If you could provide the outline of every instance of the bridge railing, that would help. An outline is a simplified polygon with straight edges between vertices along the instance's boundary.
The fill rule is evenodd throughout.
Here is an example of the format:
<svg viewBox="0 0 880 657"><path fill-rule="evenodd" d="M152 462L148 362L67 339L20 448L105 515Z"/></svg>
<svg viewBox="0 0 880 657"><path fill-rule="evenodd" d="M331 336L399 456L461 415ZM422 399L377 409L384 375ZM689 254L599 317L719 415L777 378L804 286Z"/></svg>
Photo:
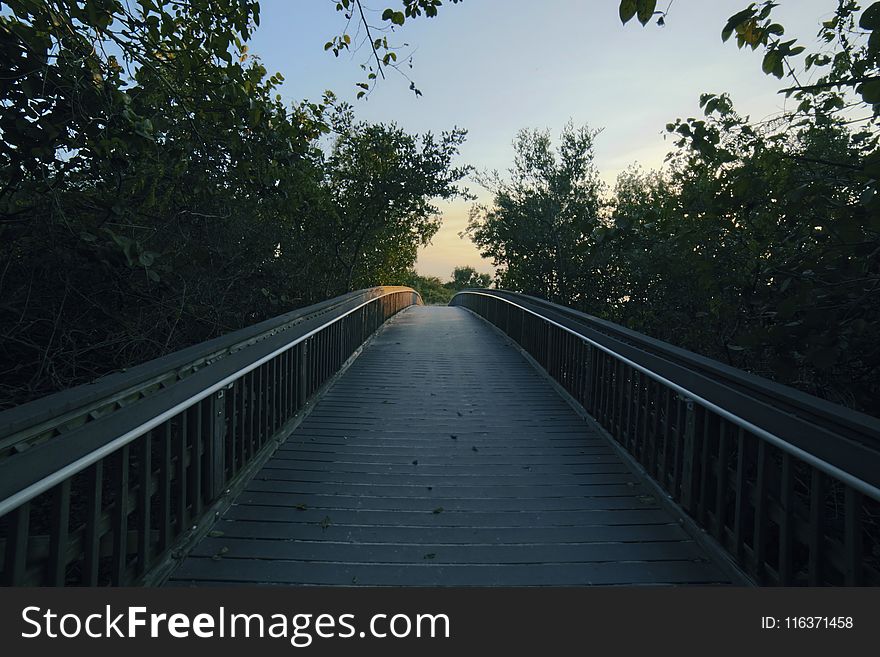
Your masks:
<svg viewBox="0 0 880 657"><path fill-rule="evenodd" d="M451 303L474 311L513 339L636 460L651 478L704 529L756 583L765 585L880 585L880 420L783 386L596 318L534 297L496 290L466 290L455 296Z"/></svg>
<svg viewBox="0 0 880 657"><path fill-rule="evenodd" d="M208 526L230 489L247 478L290 432L310 398L327 383L380 325L403 308L422 302L417 292L405 287L383 287L356 292L270 320L82 386L0 413L0 563L3 585L124 585L148 583L171 564L174 552Z"/></svg>

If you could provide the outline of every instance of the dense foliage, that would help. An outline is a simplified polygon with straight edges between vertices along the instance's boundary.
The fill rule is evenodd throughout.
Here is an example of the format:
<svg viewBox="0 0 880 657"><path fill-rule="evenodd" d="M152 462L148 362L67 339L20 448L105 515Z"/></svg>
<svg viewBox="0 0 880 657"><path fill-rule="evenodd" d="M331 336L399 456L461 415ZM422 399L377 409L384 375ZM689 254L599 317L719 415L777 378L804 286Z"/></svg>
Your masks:
<svg viewBox="0 0 880 657"><path fill-rule="evenodd" d="M409 286L419 291L425 304L446 305L458 291L469 288L488 288L492 282L490 274L480 273L471 266L459 266L454 269L451 280L444 283L439 278L431 276L420 276L413 269L401 280L402 284Z"/></svg>
<svg viewBox="0 0 880 657"><path fill-rule="evenodd" d="M602 185L593 162L593 140L596 133L568 125L562 132L558 151L554 152L549 132L522 130L514 140L515 160L506 179L496 172L481 175L480 180L494 195L493 207L475 205L472 209L467 232L482 251L482 256L492 258L498 267L499 287L520 291L562 303L587 303L608 294L601 289L600 280L592 276L598 251L593 248L593 232L600 224L601 195Z"/></svg>
<svg viewBox="0 0 880 657"><path fill-rule="evenodd" d="M411 270L405 278L401 280L401 284L411 287L419 292L425 305L447 305L456 292L447 284L444 284L438 277L432 276L422 276Z"/></svg>
<svg viewBox="0 0 880 657"><path fill-rule="evenodd" d="M119 369L303 305L361 287L395 282L414 265L416 249L437 231L437 212L429 200L461 194L456 184L468 171L451 165L465 134L461 131L415 137L392 125L364 125L331 98L287 108L276 91L282 76L270 74L247 50L247 40L259 22L258 3L246 0L196 0L186 3L151 0L14 0L0 18L0 49L4 63L0 89L0 408ZM317 146L327 134L332 145L326 152Z"/></svg>
<svg viewBox="0 0 880 657"><path fill-rule="evenodd" d="M488 274L479 272L471 266L459 266L454 269L452 275L452 280L445 285L456 291L471 288L488 288L492 282L492 277Z"/></svg>
<svg viewBox="0 0 880 657"><path fill-rule="evenodd" d="M799 100L796 110L759 124L739 115L726 94L704 94L700 100L706 116L671 122L666 128L678 141L661 172L632 169L621 175L610 195L600 189L592 162L592 132L567 128L555 153L547 134L523 131L514 142L516 159L508 177L488 180L494 203L474 210L467 233L498 268L500 286L535 294L570 305L827 398L880 415L880 227L878 128L880 73L880 2L863 11L852 0L839 0L834 17L823 24L819 36L825 47L814 53L784 38L784 28L772 21L773 2L754 3L728 20L721 37L735 36L740 47L765 48L764 71L782 78L789 70L792 84L781 91ZM656 14L654 1L621 1L621 17L625 22L636 15L644 25ZM800 56L815 79L801 85L790 59Z"/></svg>

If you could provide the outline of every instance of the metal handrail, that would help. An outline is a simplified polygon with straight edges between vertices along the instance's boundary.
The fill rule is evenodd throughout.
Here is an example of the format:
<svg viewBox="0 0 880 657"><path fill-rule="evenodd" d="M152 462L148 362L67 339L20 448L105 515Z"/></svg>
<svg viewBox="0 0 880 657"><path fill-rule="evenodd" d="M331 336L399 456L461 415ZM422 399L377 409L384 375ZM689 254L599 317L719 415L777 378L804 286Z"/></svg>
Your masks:
<svg viewBox="0 0 880 657"><path fill-rule="evenodd" d="M113 397L137 389L130 404L105 403L91 390L62 393L64 399L89 402L85 407L57 404L49 397L49 411L32 402L26 414L17 408L0 413L0 425L10 416L25 424L29 416L42 428L55 422L51 409L64 417L98 407L102 412L63 433L0 459L0 540L2 583L9 585L113 584L117 586L159 581L177 554L210 524L215 509L222 507L229 491L241 487L298 423L314 398L358 352L365 340L389 318L410 305L423 303L418 292L408 287L380 287L349 294L138 366L133 384L121 375L99 385ZM141 392L138 386L166 375L170 363L183 364L185 376L169 376L165 386Z"/></svg>
<svg viewBox="0 0 880 657"><path fill-rule="evenodd" d="M374 296L301 335L220 379L216 382L170 407L158 415L133 427L100 447L80 456L67 465L0 500L0 517L24 503L45 492L62 481L72 476L178 414L225 387L235 380L318 333L325 328L381 297L400 292L400 289L391 289ZM417 296L421 297L417 291L412 290ZM0 424L2 424L2 413L0 413ZM4 469L0 463L0 472Z"/></svg>
<svg viewBox="0 0 880 657"><path fill-rule="evenodd" d="M880 502L880 486L863 480L809 452L764 429L709 400L699 394L660 375L646 367L571 328L557 322L533 310L500 295L466 289L456 294L449 305L454 305L454 298L461 294L471 294L499 299L532 315L540 318L552 325L587 342L602 351L625 363L649 377L671 388L689 399L697 402L720 415L734 424L758 436L860 492ZM880 478L880 470L876 473ZM505 291L508 294L517 294Z"/></svg>
<svg viewBox="0 0 880 657"><path fill-rule="evenodd" d="M77 426L91 421L93 414L102 416L134 398L141 399L185 378L194 372L238 350L296 326L319 315L329 313L356 299L370 299L395 288L385 286L356 291L283 314L140 364L122 371L106 375L93 382L57 392L17 406L0 411L0 445L5 451L17 446L25 447L64 431L67 426Z"/></svg>
<svg viewBox="0 0 880 657"><path fill-rule="evenodd" d="M831 427L836 432L880 451L880 419L759 376L651 337L606 320L532 296L501 290L483 290L483 294L490 294L504 299L506 295L554 314L562 315L567 319L598 333L609 336L711 378L748 394L803 418L813 424Z"/></svg>
<svg viewBox="0 0 880 657"><path fill-rule="evenodd" d="M649 478L655 490L686 513L758 584L880 585L880 526L880 420L730 367L606 321L545 301L503 290L474 290L458 292L449 304L463 306L504 332L525 351Z"/></svg>

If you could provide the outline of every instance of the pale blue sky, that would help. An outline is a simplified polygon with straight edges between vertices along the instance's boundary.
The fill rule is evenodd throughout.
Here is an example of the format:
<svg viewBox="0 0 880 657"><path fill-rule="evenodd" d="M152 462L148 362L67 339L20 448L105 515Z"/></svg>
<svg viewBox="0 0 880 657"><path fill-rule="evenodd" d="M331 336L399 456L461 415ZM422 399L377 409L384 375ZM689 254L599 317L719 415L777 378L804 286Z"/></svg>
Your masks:
<svg viewBox="0 0 880 657"><path fill-rule="evenodd" d="M367 50L335 57L322 46L343 27L344 17L335 10L335 0L261 0L261 24L250 44L250 52L260 56L270 73L280 71L286 79L281 93L287 100L318 99L327 88L353 104L360 120L395 122L410 132L440 131L457 125L470 131L460 161L482 169L507 169L513 158L511 142L519 128L548 128L556 135L568 120L603 130L596 143L596 163L609 185L627 165L637 162L647 168L659 167L671 144L664 139L664 125L678 117L698 116L700 93L730 91L737 109L758 119L782 110L785 100L776 93L781 83L760 71L761 52L739 51L732 42L722 43L720 33L727 17L748 5L747 0L674 0L665 28L619 23L618 0L467 0L457 5L446 2L435 19L411 21L388 37L391 44L407 42L415 48L412 77L424 95L416 99L405 79L391 70L366 101L355 101L355 83L364 79L359 64L367 60ZM469 242L457 236L467 223L468 202L442 203L443 227L430 246L420 252L417 271L447 279L456 265L470 265L490 273L492 269ZM820 21L829 19L837 3L833 0L784 0L773 14L786 28L787 39L797 37L806 45L814 44ZM396 0L363 0L377 11L371 22L379 25L381 9L399 4ZM468 186L484 200L489 198L474 182ZM659 0L657 8L664 8L669 0Z"/></svg>

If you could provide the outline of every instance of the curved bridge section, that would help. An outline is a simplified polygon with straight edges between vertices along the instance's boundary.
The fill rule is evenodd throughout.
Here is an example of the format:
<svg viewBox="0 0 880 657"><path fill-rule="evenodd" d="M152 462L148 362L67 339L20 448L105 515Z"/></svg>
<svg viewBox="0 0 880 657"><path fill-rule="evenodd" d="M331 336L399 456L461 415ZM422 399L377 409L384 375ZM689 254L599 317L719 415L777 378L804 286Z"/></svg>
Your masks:
<svg viewBox="0 0 880 657"><path fill-rule="evenodd" d="M540 299L497 290L464 290L446 307L425 307L411 288L385 287L356 292L280 317L69 391L0 414L0 563L4 585L259 584L375 585L532 585L643 584L880 585L880 421Z"/></svg>
<svg viewBox="0 0 880 657"><path fill-rule="evenodd" d="M172 575L171 584L184 585L255 583L342 585L574 585L603 584L713 584L730 582L730 577L686 531L600 433L586 424L506 338L461 307L411 307L388 323L249 484L210 533Z"/></svg>
<svg viewBox="0 0 880 657"><path fill-rule="evenodd" d="M601 320L543 300L504 291L470 290L458 294L451 302L478 314L514 340L553 378L570 399L598 422L606 435L632 456L663 496L683 509L755 582L764 585L880 585L880 420L771 382Z"/></svg>
<svg viewBox="0 0 880 657"><path fill-rule="evenodd" d="M0 560L4 585L120 585L155 582L164 577L176 554L208 529L231 490L248 479L301 419L311 400L358 351L365 340L390 317L408 306L422 303L419 295L408 287L383 287L356 292L267 321L83 386L0 413Z"/></svg>

